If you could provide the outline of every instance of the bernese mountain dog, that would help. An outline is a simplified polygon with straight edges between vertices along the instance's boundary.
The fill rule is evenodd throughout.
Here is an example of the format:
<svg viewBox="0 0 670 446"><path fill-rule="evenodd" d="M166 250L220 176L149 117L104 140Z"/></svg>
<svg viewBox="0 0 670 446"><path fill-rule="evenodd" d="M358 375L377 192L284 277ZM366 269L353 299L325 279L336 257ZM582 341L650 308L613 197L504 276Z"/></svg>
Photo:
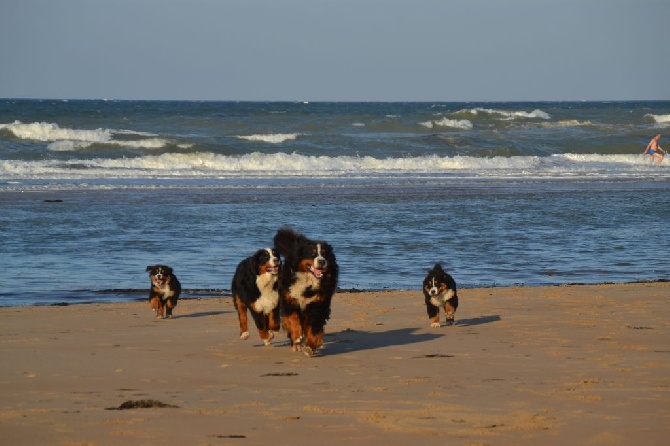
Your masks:
<svg viewBox="0 0 670 446"><path fill-rule="evenodd" d="M247 309L249 310L257 328L261 339L267 346L279 328L279 312L278 275L281 269L281 261L276 250L269 248L259 250L254 254L239 263L232 280L231 290L240 325L240 338L245 341L250 335L248 330Z"/></svg>
<svg viewBox="0 0 670 446"><path fill-rule="evenodd" d="M274 238L275 247L284 258L284 262L279 280L279 290L280 310L282 326L290 339L292 351L302 351L308 356L312 356L323 345L324 327L331 314L331 300L336 289L338 278L338 266L331 245L323 241L311 240L287 227L278 230Z"/></svg>
<svg viewBox="0 0 670 446"><path fill-rule="evenodd" d="M149 293L150 304L156 315L156 317L160 319L165 317L172 318L172 313L173 309L177 304L179 296L181 292L181 285L174 273L171 267L159 264L147 266L146 270L149 274L151 282L151 287Z"/></svg>
<svg viewBox="0 0 670 446"><path fill-rule="evenodd" d="M446 325L452 325L454 322L454 314L458 306L458 299L456 285L455 281L452 276L444 271L441 265L438 262L428 273L423 282L423 292L431 327L439 328L441 326L439 320L439 313L440 307L444 308L446 315Z"/></svg>

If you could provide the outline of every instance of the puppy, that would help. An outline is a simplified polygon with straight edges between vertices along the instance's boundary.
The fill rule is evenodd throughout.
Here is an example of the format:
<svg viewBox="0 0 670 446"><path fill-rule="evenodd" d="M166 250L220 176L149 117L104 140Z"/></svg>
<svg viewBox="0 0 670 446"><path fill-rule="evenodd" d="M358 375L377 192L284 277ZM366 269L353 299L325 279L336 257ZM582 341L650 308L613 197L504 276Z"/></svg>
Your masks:
<svg viewBox="0 0 670 446"><path fill-rule="evenodd" d="M307 356L311 356L323 345L324 327L331 314L331 301L336 289L338 278L338 267L332 247L327 242L311 240L289 228L280 228L274 238L275 247L284 258L284 263L279 280L279 294L281 321L291 343L292 351L303 351Z"/></svg>
<svg viewBox="0 0 670 446"><path fill-rule="evenodd" d="M151 281L151 286L149 294L149 298L151 306L155 313L157 318L161 319L166 315L167 318L172 318L172 310L177 304L178 299L181 292L181 286L171 267L164 265L151 265L146 267L146 270L149 274Z"/></svg>
<svg viewBox="0 0 670 446"><path fill-rule="evenodd" d="M431 327L440 328L439 315L439 311L440 307L444 308L446 315L446 325L450 325L454 323L454 314L458 306L458 300L456 284L452 276L445 272L439 262L427 274L423 282L423 292Z"/></svg>
<svg viewBox="0 0 670 446"><path fill-rule="evenodd" d="M278 275L281 269L281 262L276 250L269 248L259 250L253 255L240 262L237 267L232 282L231 288L235 306L238 316L240 327L240 338L244 340L248 339L250 335L248 330L247 315L248 308L259 332L260 339L268 346L275 332L279 330L279 312Z"/></svg>

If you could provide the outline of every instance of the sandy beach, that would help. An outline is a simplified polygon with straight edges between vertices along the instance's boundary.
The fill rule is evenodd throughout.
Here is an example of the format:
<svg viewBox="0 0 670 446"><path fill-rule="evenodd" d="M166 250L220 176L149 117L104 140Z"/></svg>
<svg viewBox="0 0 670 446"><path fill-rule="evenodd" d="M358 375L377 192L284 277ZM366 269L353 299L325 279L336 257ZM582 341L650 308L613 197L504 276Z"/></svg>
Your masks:
<svg viewBox="0 0 670 446"><path fill-rule="evenodd" d="M265 348L254 330L248 341L238 339L237 316L229 298L180 300L172 320L155 320L147 302L0 308L0 344L2 363L0 382L0 443L10 445L104 445L113 444L264 445L313 444L326 445L414 444L497 445L666 445L670 434L670 324L667 316L670 283L641 283L614 285L461 289L456 325L430 329L421 291L340 293L335 296L324 349L314 358L290 351L282 332ZM169 406L120 409L124 403L131 406Z"/></svg>

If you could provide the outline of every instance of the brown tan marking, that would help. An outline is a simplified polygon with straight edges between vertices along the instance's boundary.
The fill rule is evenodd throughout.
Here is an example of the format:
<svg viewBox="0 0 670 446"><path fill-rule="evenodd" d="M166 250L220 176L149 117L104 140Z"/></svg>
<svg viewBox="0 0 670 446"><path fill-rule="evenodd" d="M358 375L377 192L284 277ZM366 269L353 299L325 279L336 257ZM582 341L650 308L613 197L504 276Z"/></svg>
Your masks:
<svg viewBox="0 0 670 446"><path fill-rule="evenodd" d="M248 324L247 317L247 308L238 295L234 295L234 301L238 312L240 327L240 338L244 340L249 338Z"/></svg>
<svg viewBox="0 0 670 446"><path fill-rule="evenodd" d="M161 301L159 297L156 296L151 298L150 303L152 309L158 318L161 313L162 315L162 308Z"/></svg>
<svg viewBox="0 0 670 446"><path fill-rule="evenodd" d="M299 316L297 312L293 312L293 313L282 318L283 327L287 332L291 340L292 346L292 350L297 351L300 349L302 334L302 328L300 322Z"/></svg>
<svg viewBox="0 0 670 446"><path fill-rule="evenodd" d="M319 348L323 345L323 332L314 333L309 325L310 324L306 324L305 331L305 352L308 356L312 356L316 351Z"/></svg>

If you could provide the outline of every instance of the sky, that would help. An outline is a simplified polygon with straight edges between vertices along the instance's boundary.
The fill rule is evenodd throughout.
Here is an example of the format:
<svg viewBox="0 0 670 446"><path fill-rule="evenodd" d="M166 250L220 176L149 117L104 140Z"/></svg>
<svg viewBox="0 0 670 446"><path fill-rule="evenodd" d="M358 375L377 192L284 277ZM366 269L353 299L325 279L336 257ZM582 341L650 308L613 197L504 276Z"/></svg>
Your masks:
<svg viewBox="0 0 670 446"><path fill-rule="evenodd" d="M670 0L657 0L0 0L0 98L280 101L504 101L670 100Z"/></svg>

